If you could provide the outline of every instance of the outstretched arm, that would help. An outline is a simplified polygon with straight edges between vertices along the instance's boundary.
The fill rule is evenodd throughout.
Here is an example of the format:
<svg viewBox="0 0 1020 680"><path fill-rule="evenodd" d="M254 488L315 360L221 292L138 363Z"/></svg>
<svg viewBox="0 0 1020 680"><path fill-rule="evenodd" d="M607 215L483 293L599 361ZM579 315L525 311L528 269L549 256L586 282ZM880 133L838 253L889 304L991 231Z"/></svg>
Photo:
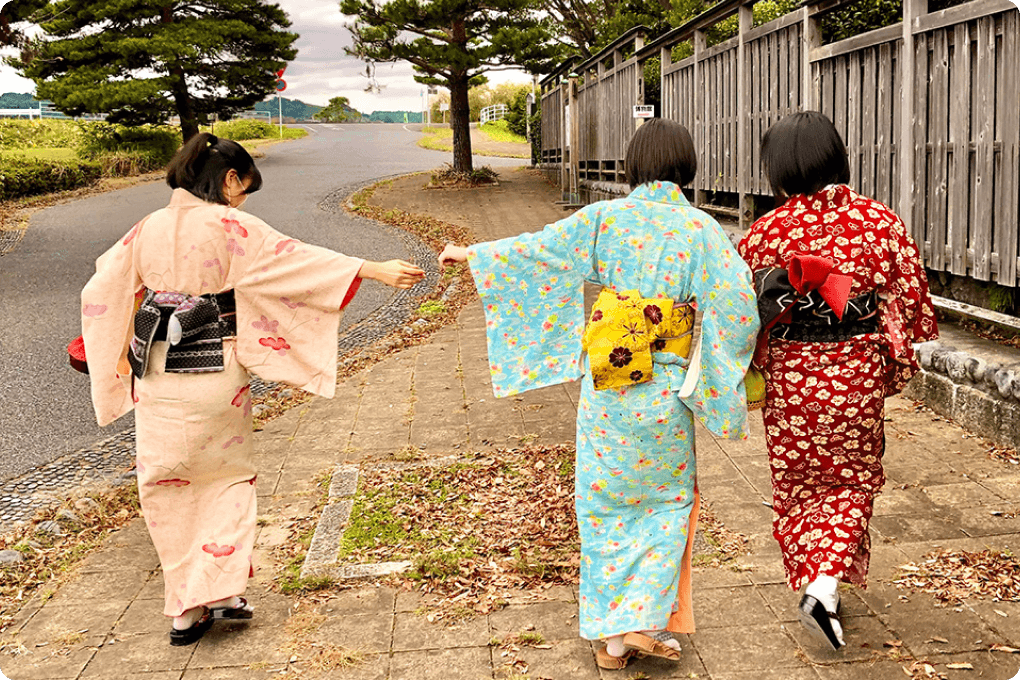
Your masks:
<svg viewBox="0 0 1020 680"><path fill-rule="evenodd" d="M423 280L425 273L422 269L408 262L396 259L383 262L365 261L359 271L358 277L377 280L391 287L406 289L411 287Z"/></svg>

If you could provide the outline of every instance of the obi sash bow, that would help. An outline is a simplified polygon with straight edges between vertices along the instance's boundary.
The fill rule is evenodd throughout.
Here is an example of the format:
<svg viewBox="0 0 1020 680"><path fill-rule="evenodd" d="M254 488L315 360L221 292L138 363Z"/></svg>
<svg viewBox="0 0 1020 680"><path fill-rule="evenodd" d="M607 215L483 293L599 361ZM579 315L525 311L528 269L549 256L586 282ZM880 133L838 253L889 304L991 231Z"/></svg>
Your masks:
<svg viewBox="0 0 1020 680"><path fill-rule="evenodd" d="M756 365L763 360L767 338L772 335L791 340L814 342L845 340L852 336L874 331L877 323L877 301L874 291L850 298L853 277L836 272L834 261L826 257L798 254L792 256L787 268L765 268L754 272L754 282L762 328L755 357Z"/></svg>
<svg viewBox="0 0 1020 680"><path fill-rule="evenodd" d="M146 371L152 343L164 339L168 340L170 345L167 351L165 371L176 373L209 372L222 371L224 367L222 338L236 335L236 311L233 291L199 296L189 296L182 293L146 290L134 319L134 335L129 346L128 359L135 377L141 379Z"/></svg>
<svg viewBox="0 0 1020 680"><path fill-rule="evenodd" d="M633 290L618 293L603 287L595 303L583 339L583 346L588 355L595 389L618 388L650 381L653 377L653 352L669 353L685 359L690 353L694 321L694 311L690 304L667 299L640 297L639 291Z"/></svg>

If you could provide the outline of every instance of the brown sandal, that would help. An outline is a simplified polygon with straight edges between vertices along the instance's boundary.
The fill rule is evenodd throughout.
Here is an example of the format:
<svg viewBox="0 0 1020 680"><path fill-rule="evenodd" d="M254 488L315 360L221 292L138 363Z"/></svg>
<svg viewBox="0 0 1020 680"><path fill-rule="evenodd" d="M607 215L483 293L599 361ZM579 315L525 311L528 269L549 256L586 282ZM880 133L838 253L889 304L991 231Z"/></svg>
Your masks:
<svg viewBox="0 0 1020 680"><path fill-rule="evenodd" d="M649 636L639 632L630 632L625 634L624 639L624 644L628 649L637 653L639 657L650 656L676 661L680 660L681 656L680 652Z"/></svg>
<svg viewBox="0 0 1020 680"><path fill-rule="evenodd" d="M596 651L596 663L599 668L610 670L620 670L625 668L628 664L631 657L635 654L634 650L627 649L621 657L613 656L609 654L605 646Z"/></svg>

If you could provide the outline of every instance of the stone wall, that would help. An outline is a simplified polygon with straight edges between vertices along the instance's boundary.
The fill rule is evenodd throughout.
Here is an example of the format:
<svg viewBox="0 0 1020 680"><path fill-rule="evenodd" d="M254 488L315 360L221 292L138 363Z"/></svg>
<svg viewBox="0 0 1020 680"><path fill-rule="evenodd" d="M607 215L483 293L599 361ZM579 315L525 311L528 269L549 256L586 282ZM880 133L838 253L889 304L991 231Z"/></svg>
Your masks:
<svg viewBox="0 0 1020 680"><path fill-rule="evenodd" d="M953 420L965 428L1002 446L1020 449L1020 363L995 364L937 341L922 344L919 348L919 356L923 371L912 379L904 393L907 397L923 401L938 414Z"/></svg>

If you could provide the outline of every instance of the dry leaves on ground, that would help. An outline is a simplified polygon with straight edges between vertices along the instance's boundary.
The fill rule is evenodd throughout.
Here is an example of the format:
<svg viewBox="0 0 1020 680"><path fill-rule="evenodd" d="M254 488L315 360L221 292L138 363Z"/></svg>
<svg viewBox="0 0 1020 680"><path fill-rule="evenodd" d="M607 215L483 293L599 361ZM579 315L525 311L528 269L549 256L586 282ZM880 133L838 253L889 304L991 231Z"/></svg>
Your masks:
<svg viewBox="0 0 1020 680"><path fill-rule="evenodd" d="M553 446L500 450L484 456L479 454L448 466L417 466L399 470L387 468L365 471L349 525L341 545L341 561L352 564L407 560L414 562L414 570L397 578L404 586L415 588L428 598L436 618L489 612L500 607L514 592L578 582L579 540L573 505L573 447Z"/></svg>
<svg viewBox="0 0 1020 680"><path fill-rule="evenodd" d="M711 566L718 566L722 563L730 560L746 552L748 538L743 534L729 530L722 524L714 514L710 503L702 499L698 519L698 527L704 534L707 541L715 547L719 554L712 557Z"/></svg>
<svg viewBox="0 0 1020 680"><path fill-rule="evenodd" d="M34 592L44 585L53 583L72 569L77 563L102 544L107 537L138 515L137 487L132 484L127 486L97 491L66 500L62 505L39 511L32 520L0 537L0 550L14 550L22 556L22 561L0 567L0 631L6 628L14 614L20 609Z"/></svg>
<svg viewBox="0 0 1020 680"><path fill-rule="evenodd" d="M1009 601L1020 602L1020 560L1008 552L985 550L978 552L956 551L938 551L928 554L920 564L910 563L899 567L901 574L894 582L898 587L929 593L938 601L938 606L958 605L967 597L988 598L997 601Z"/></svg>

